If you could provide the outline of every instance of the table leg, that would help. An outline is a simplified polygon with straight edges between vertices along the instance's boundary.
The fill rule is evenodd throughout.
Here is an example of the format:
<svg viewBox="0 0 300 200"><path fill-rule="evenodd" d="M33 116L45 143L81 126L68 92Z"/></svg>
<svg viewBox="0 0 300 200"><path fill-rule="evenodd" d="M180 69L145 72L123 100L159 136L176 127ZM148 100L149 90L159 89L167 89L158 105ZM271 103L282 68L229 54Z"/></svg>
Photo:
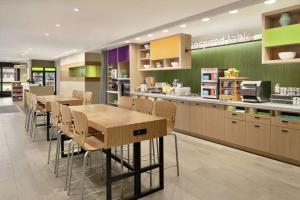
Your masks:
<svg viewBox="0 0 300 200"><path fill-rule="evenodd" d="M165 188L164 187L164 141L163 137L160 137L159 140L159 184L161 189Z"/></svg>
<svg viewBox="0 0 300 200"><path fill-rule="evenodd" d="M106 198L107 200L111 200L112 198L112 181L111 164L111 149L107 149L106 152Z"/></svg>
<svg viewBox="0 0 300 200"><path fill-rule="evenodd" d="M141 194L141 171L140 173L141 167L141 143L139 142L135 143L134 144L134 169L135 173L134 178L134 192L136 197L139 197Z"/></svg>
<svg viewBox="0 0 300 200"><path fill-rule="evenodd" d="M46 119L47 133L47 141L49 141L50 136L50 132L49 134L50 131L49 129L50 127L50 112L46 112Z"/></svg>

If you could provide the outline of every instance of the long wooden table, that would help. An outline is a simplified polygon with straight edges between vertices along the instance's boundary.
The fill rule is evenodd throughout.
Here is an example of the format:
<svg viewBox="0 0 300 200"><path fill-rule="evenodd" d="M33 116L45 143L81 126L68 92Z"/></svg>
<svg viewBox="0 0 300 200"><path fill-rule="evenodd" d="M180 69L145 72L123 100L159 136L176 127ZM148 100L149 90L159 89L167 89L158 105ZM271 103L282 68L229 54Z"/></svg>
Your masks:
<svg viewBox="0 0 300 200"><path fill-rule="evenodd" d="M51 103L55 101L61 104L73 106L76 105L82 105L82 100L77 98L70 97L59 95L50 95L46 96L37 96L37 100L39 103L44 105L46 113L47 113L47 120L46 124L47 128L47 140L49 140L49 135L50 121Z"/></svg>
<svg viewBox="0 0 300 200"><path fill-rule="evenodd" d="M93 104L95 105L75 106L70 106L71 110L79 111L85 113L87 116L89 126L102 132L104 136L103 141L105 147L106 159L106 168L107 172L106 179L106 199L112 199L112 183L129 177L134 176L134 195L131 199L138 199L146 196L164 188L164 158L163 137L167 135L167 123L166 119L159 117L136 112L103 104ZM123 161L125 167L129 168L129 172L114 176L112 176L111 163L112 158L119 161L121 159L111 153L111 148L129 144L133 144L133 164ZM159 138L159 162L145 167L141 167L141 142L147 140L154 138ZM143 192L141 190L141 174L154 169L159 167L159 186L155 188L151 188L147 191Z"/></svg>

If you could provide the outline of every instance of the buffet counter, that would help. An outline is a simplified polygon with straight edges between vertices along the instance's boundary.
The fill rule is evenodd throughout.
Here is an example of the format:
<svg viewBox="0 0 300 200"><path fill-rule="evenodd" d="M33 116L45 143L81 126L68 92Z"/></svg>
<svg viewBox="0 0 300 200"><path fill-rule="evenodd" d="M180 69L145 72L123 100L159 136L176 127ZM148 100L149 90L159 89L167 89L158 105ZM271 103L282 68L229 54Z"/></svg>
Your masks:
<svg viewBox="0 0 300 200"><path fill-rule="evenodd" d="M283 112L287 112L300 113L300 105L296 105L282 104L268 102L262 103L249 103L238 101L224 101L217 99L211 99L203 98L199 96L183 96L167 95L163 94L147 93L132 92L131 95L134 96L144 96L153 98L157 98L170 100L183 101L192 102L205 103L209 103L228 106L232 106L250 108L260 109L269 110L279 111Z"/></svg>

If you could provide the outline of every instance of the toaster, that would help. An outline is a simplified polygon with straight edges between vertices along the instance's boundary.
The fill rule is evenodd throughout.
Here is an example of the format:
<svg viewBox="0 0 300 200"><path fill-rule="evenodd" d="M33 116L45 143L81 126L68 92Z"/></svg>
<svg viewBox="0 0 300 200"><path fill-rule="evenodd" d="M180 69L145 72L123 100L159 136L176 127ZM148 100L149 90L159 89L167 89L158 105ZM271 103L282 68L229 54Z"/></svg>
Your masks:
<svg viewBox="0 0 300 200"><path fill-rule="evenodd" d="M241 96L242 101L247 102L259 103L266 102L270 101L271 89L271 81L243 81L241 84L240 94Z"/></svg>

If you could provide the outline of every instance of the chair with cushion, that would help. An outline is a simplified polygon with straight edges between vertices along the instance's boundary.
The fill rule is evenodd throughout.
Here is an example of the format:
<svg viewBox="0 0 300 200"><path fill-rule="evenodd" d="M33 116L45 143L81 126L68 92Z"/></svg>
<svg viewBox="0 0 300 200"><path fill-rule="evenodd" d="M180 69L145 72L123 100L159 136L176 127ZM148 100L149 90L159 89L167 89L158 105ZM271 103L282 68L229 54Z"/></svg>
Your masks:
<svg viewBox="0 0 300 200"><path fill-rule="evenodd" d="M87 159L89 155L91 152L102 151L104 147L103 140L104 135L100 132L96 135L94 131L93 134L89 134L88 120L86 115L85 114L81 112L73 111L74 125L73 138L80 147L85 150L85 152L82 169L81 190L81 199L83 199L84 195L85 170L86 170ZM74 153L74 149L76 144L75 143L72 147L70 171L68 183L68 195L70 194L71 184L72 174L72 170ZM103 159L102 161L102 167L103 165Z"/></svg>

